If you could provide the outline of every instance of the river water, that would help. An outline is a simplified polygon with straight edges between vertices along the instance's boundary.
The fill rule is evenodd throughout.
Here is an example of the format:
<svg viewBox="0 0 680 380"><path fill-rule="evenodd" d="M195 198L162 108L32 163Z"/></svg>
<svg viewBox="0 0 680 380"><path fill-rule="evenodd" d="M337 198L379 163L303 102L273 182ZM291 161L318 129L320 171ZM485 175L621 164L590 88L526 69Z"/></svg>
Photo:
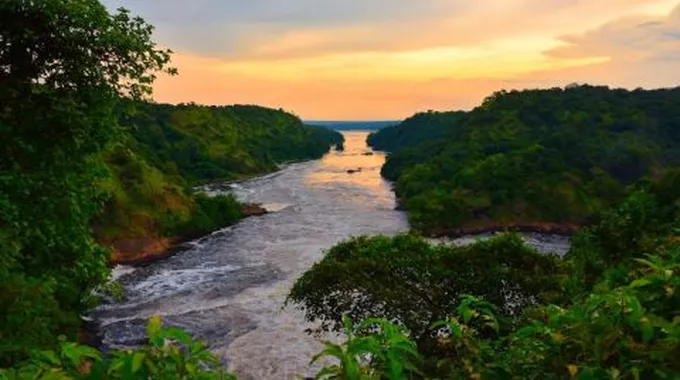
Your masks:
<svg viewBox="0 0 680 380"><path fill-rule="evenodd" d="M236 225L190 243L186 250L166 260L138 268L117 268L114 273L125 289L125 302L103 305L91 315L98 324L106 346L131 346L143 343L145 322L153 315L160 315L167 324L182 327L196 337L205 340L212 350L227 362L230 369L242 379L290 379L313 372L308 365L310 358L321 349L317 339L303 332L308 327L301 312L293 307L283 307L287 293L297 277L323 256L323 251L336 243L353 235L378 233L391 235L408 230L406 214L395 210L395 199L389 183L380 177L380 169L385 159L381 152L363 155L371 150L365 144L367 132L345 132L345 152L329 152L323 159L289 165L279 172L237 184L211 187L206 192L230 191L246 202L263 204L272 213L262 216L249 218ZM544 250L564 252L566 245L565 239L529 234L526 240ZM359 173L347 173L360 168Z"/></svg>

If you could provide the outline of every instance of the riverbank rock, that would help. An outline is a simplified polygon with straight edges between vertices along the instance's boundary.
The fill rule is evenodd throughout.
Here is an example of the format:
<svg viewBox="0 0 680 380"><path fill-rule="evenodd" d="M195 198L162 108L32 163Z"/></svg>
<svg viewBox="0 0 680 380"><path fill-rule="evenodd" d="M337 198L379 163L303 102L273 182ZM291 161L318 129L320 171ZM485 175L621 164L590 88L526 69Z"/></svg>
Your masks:
<svg viewBox="0 0 680 380"><path fill-rule="evenodd" d="M170 256L175 252L172 248L186 239L175 237L158 237L136 238L122 239L117 241L112 244L113 252L111 258L111 265L138 265L152 262Z"/></svg>
<svg viewBox="0 0 680 380"><path fill-rule="evenodd" d="M427 234L436 237L448 237L453 238L471 235L496 232L513 232L534 233L554 235L560 235L569 236L574 234L581 227L575 224L569 223L539 222L526 222L504 223L487 222L474 225L468 225L453 229L434 229Z"/></svg>
<svg viewBox="0 0 680 380"><path fill-rule="evenodd" d="M201 236L183 235L183 236L163 237L150 237L121 239L111 244L113 251L110 262L110 266L119 265L145 265L171 256L181 251L186 248L181 244ZM242 210L243 218L265 215L269 212L259 204L245 204Z"/></svg>
<svg viewBox="0 0 680 380"><path fill-rule="evenodd" d="M242 210L242 214L244 217L259 216L264 215L268 213L267 209L266 209L260 205L256 204L246 204Z"/></svg>

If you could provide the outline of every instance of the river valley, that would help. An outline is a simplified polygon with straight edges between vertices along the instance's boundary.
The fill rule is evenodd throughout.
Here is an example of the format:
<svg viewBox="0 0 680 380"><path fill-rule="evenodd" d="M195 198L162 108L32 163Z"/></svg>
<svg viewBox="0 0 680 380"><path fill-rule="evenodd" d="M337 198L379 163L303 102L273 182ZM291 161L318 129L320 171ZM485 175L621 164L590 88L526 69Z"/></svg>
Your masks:
<svg viewBox="0 0 680 380"><path fill-rule="evenodd" d="M394 234L408 230L406 213L395 210L395 199L389 183L380 177L380 169L386 157L382 152L366 155L370 150L365 143L367 132L344 132L346 140L344 151L333 151L320 160L292 164L275 173L237 184L208 187L205 192L231 191L245 202L261 204L271 212L262 216L249 218L237 224L190 243L185 251L165 260L142 267L117 267L114 274L124 287L126 298L125 302L104 304L90 316L99 324L105 346L129 346L143 343L145 322L153 315L161 315L167 324L182 327L196 337L205 340L212 350L227 362L231 371L243 379L281 379L310 374L309 360L320 348L317 338L307 335L303 314L292 306L284 307L285 298L294 280L323 255L323 251L343 239L360 234ZM526 234L527 241L543 250L565 252L567 245L566 238Z"/></svg>

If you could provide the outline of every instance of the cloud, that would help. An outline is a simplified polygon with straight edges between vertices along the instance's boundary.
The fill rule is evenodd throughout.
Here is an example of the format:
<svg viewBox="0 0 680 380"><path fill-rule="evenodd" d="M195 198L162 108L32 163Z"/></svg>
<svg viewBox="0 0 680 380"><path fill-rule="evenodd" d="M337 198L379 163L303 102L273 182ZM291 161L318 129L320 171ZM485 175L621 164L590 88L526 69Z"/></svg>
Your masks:
<svg viewBox="0 0 680 380"><path fill-rule="evenodd" d="M629 17L604 24L583 34L565 36L560 39L568 45L548 51L547 54L554 57L565 58L601 56L607 56L613 59L641 59L652 57L660 52L670 49L675 50L680 46L680 5L667 17L650 20L643 17Z"/></svg>
<svg viewBox="0 0 680 380"><path fill-rule="evenodd" d="M365 30L368 26L385 31L390 30L399 35L402 29L412 24L412 20L425 23L440 19L469 7L466 2L442 0L361 0L247 0L194 0L190 2L183 0L103 0L109 8L126 7L139 14L157 27L159 36L164 43L174 45L180 50L205 55L234 57L251 52L259 52L261 44L284 42L298 38L307 39L310 34L317 34L318 47L328 43L340 45L359 44L363 41L367 41L366 47L375 47L370 34L364 34L362 40L357 38L327 38L332 33L342 34L354 30ZM384 38L388 33L380 33Z"/></svg>
<svg viewBox="0 0 680 380"><path fill-rule="evenodd" d="M639 16L622 18L602 25L579 35L570 35L560 38L566 45L546 51L546 55L553 58L564 59L599 57L607 59L607 72L594 71L610 82L626 86L642 85L647 86L664 86L679 85L680 79L680 4L666 17L647 17ZM599 79L591 75L584 74L584 79Z"/></svg>
<svg viewBox="0 0 680 380"><path fill-rule="evenodd" d="M679 0L388 0L222 0L195 0L191 2L175 0L104 0L109 7L125 6L157 26L157 39L177 52L175 63L180 71L180 77L160 79L156 87L156 100L168 102L194 101L209 104L254 103L291 110L306 118L360 119L405 117L417 111L432 109L469 109L495 90L561 86L574 82L630 87L660 87L680 84L678 44L680 17Z"/></svg>
<svg viewBox="0 0 680 380"><path fill-rule="evenodd" d="M577 25L600 23L603 16L613 17L665 2L669 0L599 0L592 2L573 0L294 0L194 0L103 0L110 8L124 6L140 14L157 27L160 41L182 52L236 59L272 59L321 55L340 52L351 52L408 50L449 46L470 46L492 39L570 31Z"/></svg>

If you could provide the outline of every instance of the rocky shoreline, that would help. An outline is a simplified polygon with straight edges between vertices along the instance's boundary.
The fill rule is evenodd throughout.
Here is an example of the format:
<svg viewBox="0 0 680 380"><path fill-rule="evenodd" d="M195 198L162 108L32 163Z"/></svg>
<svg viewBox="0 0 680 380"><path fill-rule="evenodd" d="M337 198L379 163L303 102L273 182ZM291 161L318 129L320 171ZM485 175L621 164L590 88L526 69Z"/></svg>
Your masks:
<svg viewBox="0 0 680 380"><path fill-rule="evenodd" d="M168 237L151 237L122 239L112 243L113 251L110 262L110 266L121 265L126 265L135 266L146 265L172 256L185 249L184 243L201 237L202 235L184 235ZM255 216L261 216L269 212L259 204L245 204L242 210L243 218Z"/></svg>
<svg viewBox="0 0 680 380"><path fill-rule="evenodd" d="M527 222L525 223L488 223L476 225L470 225L457 228L450 228L434 229L425 233L429 236L437 238L445 237L450 238L455 238L488 233L503 232L537 233L541 234L571 236L581 227L579 225L571 223L539 222Z"/></svg>

